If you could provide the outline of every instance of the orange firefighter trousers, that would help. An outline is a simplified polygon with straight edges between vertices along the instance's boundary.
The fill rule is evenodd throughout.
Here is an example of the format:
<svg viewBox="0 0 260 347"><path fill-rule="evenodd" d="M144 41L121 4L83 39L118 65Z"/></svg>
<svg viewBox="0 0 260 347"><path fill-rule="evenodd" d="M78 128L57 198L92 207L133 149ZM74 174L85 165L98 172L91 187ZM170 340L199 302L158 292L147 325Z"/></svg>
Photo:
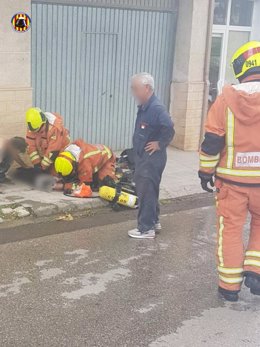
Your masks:
<svg viewBox="0 0 260 347"><path fill-rule="evenodd" d="M218 220L217 227L218 233L217 250L216 254L217 258L219 277L219 286L228 290L240 290L243 279L243 275L244 271L248 271L260 274L260 187L244 187L224 183L218 180L216 181L217 195L216 199L217 203L217 216ZM243 237L243 230L247 217L249 211L251 215L251 224L249 240L247 248L244 248Z"/></svg>

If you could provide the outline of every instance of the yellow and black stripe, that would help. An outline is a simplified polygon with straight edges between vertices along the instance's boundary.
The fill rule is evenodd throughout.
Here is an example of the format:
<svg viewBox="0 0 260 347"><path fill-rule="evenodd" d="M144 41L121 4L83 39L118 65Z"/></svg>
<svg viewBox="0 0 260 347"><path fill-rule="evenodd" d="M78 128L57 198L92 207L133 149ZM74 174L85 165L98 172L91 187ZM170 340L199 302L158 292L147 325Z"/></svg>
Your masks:
<svg viewBox="0 0 260 347"><path fill-rule="evenodd" d="M25 13L17 13L17 14L13 16L12 21L12 25L15 31L20 32L25 32L30 28L31 24L31 20L29 16ZM19 20L24 20L24 26L22 27L18 26L17 24Z"/></svg>
<svg viewBox="0 0 260 347"><path fill-rule="evenodd" d="M244 266L247 267L259 268L260 270L260 251L252 250L248 250L246 253L245 261L244 262Z"/></svg>

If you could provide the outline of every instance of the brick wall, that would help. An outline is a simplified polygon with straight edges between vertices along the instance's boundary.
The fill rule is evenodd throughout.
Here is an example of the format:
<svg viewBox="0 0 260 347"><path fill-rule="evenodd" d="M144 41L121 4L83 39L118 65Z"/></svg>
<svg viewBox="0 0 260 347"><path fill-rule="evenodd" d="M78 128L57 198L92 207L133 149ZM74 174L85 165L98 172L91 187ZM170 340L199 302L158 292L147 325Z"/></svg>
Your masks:
<svg viewBox="0 0 260 347"><path fill-rule="evenodd" d="M204 101L204 82L174 82L172 85L172 95L174 95L174 100L171 106L171 113L173 116L175 123L175 127L176 133L173 145L180 149L189 150L197 150L199 145L201 126L202 116L202 112Z"/></svg>

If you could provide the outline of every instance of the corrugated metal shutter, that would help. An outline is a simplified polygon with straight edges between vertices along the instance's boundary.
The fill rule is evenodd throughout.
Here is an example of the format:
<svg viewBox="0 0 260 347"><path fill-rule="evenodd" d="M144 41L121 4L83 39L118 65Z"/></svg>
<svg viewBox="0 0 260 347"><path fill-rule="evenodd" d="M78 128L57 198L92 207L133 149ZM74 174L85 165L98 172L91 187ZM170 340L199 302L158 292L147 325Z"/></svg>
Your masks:
<svg viewBox="0 0 260 347"><path fill-rule="evenodd" d="M132 134L136 112L136 107L130 95L129 79L132 74L143 71L151 72L155 76L157 93L164 103L168 105L172 72L174 35L174 14L170 12L99 8L90 7L42 4L33 4L32 11L33 22L32 41L32 55L34 99L34 104L45 110L59 112L64 116L66 124L74 139L80 137L91 143L104 143L115 149L121 149L131 145Z"/></svg>
<svg viewBox="0 0 260 347"><path fill-rule="evenodd" d="M85 6L104 7L115 8L134 9L138 9L160 11L176 11L177 7L177 0L32 0L33 3L57 4L70 5Z"/></svg>

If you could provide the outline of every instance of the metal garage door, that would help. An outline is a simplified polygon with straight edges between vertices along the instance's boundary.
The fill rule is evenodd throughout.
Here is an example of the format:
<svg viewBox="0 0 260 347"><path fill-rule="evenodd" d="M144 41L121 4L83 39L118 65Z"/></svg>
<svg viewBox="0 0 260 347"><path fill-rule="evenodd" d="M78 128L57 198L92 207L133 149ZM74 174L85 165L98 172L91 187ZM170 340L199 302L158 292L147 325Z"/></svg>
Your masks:
<svg viewBox="0 0 260 347"><path fill-rule="evenodd" d="M173 57L175 12L172 0L148 1L149 7L146 0L116 0L106 1L106 7L103 0L80 0L60 1L36 0L32 6L32 81L34 92L34 104L45 110L59 112L64 116L66 125L70 130L73 139L82 138L89 142L96 143L105 143L115 149L121 149L130 145L136 112L136 107L130 94L129 85L129 79L132 74L143 71L151 72L155 77L157 93L164 103L168 106L172 71ZM89 5L98 5L103 7L95 7Z"/></svg>

